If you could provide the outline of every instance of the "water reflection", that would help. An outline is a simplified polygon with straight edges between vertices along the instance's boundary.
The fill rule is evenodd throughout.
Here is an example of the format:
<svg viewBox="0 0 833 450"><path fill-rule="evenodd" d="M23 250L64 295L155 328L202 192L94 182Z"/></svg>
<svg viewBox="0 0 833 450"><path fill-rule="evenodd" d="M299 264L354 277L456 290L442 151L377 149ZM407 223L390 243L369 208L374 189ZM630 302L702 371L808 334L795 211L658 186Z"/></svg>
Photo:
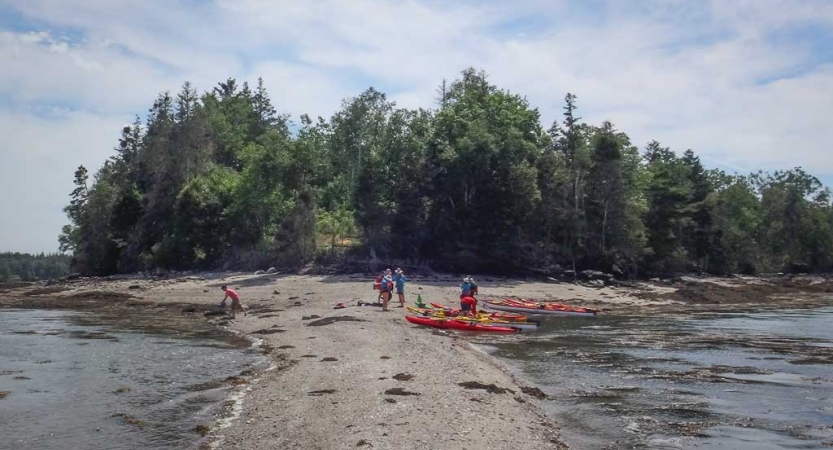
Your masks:
<svg viewBox="0 0 833 450"><path fill-rule="evenodd" d="M565 439L575 448L806 448L833 444L833 331L833 308L774 312L712 313L695 315L605 316L594 318L561 318L548 321L539 333L520 338L483 336L471 338L545 391L553 400L545 402L545 407L561 425Z"/></svg>
<svg viewBox="0 0 833 450"><path fill-rule="evenodd" d="M193 431L197 424L211 424L221 412L228 388L221 380L246 368L263 363L261 356L242 339L221 333L200 321L154 311L130 314L115 310L99 314L38 310L0 311L0 391L10 392L0 403L0 448L31 449L129 449L196 448L201 437Z"/></svg>

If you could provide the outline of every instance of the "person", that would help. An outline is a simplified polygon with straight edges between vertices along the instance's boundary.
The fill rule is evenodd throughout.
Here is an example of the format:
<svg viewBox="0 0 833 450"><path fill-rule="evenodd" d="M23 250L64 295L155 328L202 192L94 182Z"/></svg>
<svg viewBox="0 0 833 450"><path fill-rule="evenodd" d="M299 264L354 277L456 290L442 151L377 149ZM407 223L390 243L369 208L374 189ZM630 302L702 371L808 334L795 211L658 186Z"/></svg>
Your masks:
<svg viewBox="0 0 833 450"><path fill-rule="evenodd" d="M380 288L382 299L382 311L389 312L388 306L391 296L393 288L393 281L391 275L385 275L384 279L382 280Z"/></svg>
<svg viewBox="0 0 833 450"><path fill-rule="evenodd" d="M401 268L397 268L394 277L393 275L393 280L395 284L396 290L400 303L400 308L405 307L405 302L404 287L407 280Z"/></svg>
<svg viewBox="0 0 833 450"><path fill-rule="evenodd" d="M236 291L224 285L220 288L226 293L220 305L221 309L226 307L226 300L231 297L232 301L232 305L231 310L232 314L232 318L236 318L236 311L239 310L243 312L245 317L247 315L247 311L241 304L239 295Z"/></svg>
<svg viewBox="0 0 833 450"><path fill-rule="evenodd" d="M469 281L471 288L471 296L475 298L478 294L478 286L475 281L473 277L469 276Z"/></svg>
<svg viewBox="0 0 833 450"><path fill-rule="evenodd" d="M373 289L379 291L379 293L377 297L377 303L382 301L382 291L381 287L384 280L385 273L383 271L375 280L374 282Z"/></svg>
<svg viewBox="0 0 833 450"><path fill-rule="evenodd" d="M465 277L462 283L460 288L461 290L460 298L466 297L471 295L471 288L472 288L470 279L469 277Z"/></svg>
<svg viewBox="0 0 833 450"><path fill-rule="evenodd" d="M461 297L461 309L462 313L468 315L473 316L477 316L477 308L476 310L477 300L470 295Z"/></svg>
<svg viewBox="0 0 833 450"><path fill-rule="evenodd" d="M380 290L379 294L377 298L377 302L381 302L383 297L381 287L384 281L384 277L391 275L391 269L388 268L377 277L374 283L373 290Z"/></svg>

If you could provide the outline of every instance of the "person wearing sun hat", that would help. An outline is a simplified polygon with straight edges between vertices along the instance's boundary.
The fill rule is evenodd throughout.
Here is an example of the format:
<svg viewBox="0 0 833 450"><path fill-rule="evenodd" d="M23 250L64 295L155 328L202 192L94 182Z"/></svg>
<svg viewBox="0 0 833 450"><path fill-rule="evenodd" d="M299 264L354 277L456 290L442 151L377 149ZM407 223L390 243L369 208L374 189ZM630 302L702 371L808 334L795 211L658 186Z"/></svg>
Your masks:
<svg viewBox="0 0 833 450"><path fill-rule="evenodd" d="M460 287L461 291L460 296L461 300L463 297L470 296L471 294L471 280L468 276L463 278L463 281Z"/></svg>
<svg viewBox="0 0 833 450"><path fill-rule="evenodd" d="M478 286L472 276L469 276L470 292L472 297L476 297L478 294Z"/></svg>
<svg viewBox="0 0 833 450"><path fill-rule="evenodd" d="M396 292L400 301L400 308L404 307L405 303L405 297L404 290L407 279L404 274L401 268L397 268L393 276L393 280L395 284Z"/></svg>

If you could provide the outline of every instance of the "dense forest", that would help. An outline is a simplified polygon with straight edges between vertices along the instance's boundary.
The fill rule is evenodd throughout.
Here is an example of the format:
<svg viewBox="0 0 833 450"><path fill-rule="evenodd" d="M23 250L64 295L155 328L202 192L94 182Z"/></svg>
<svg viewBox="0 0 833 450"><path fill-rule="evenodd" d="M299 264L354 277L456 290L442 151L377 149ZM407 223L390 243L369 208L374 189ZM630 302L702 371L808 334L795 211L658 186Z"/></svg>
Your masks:
<svg viewBox="0 0 833 450"><path fill-rule="evenodd" d="M154 102L144 123L139 119L124 128L114 154L92 178L82 165L75 173L75 188L66 212L71 222L60 237L61 251L72 251L74 269L83 273L107 274L161 268L173 269L295 267L314 262L328 264L369 258L424 264L443 270L513 272L595 268L608 271L615 267L628 275L675 272L748 273L788 270L829 270L833 264L833 212L829 190L801 168L742 176L705 168L693 150L678 153L654 140L641 149L611 123L591 124L581 121L577 96L567 93L561 118L546 127L526 98L491 85L484 73L468 68L456 81L439 85L435 109L402 110L373 87L348 101L329 119L301 116L299 124L278 113L260 79L254 89L231 78L201 96L187 81L175 96L163 92Z"/></svg>
<svg viewBox="0 0 833 450"><path fill-rule="evenodd" d="M70 269L70 256L59 254L42 254L34 255L22 253L10 253L0 253L0 282L13 281L32 281L42 279L54 279L68 274Z"/></svg>

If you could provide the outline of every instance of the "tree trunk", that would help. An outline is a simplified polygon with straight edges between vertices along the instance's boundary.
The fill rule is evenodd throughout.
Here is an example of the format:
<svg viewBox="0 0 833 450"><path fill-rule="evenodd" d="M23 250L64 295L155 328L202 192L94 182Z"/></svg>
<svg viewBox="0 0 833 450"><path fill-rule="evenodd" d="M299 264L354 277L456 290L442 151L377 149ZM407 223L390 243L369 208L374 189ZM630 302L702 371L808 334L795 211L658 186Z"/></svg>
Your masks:
<svg viewBox="0 0 833 450"><path fill-rule="evenodd" d="M606 227L608 211L608 203L606 200L605 202L602 227L601 244L601 251L603 256L605 254L606 244Z"/></svg>

